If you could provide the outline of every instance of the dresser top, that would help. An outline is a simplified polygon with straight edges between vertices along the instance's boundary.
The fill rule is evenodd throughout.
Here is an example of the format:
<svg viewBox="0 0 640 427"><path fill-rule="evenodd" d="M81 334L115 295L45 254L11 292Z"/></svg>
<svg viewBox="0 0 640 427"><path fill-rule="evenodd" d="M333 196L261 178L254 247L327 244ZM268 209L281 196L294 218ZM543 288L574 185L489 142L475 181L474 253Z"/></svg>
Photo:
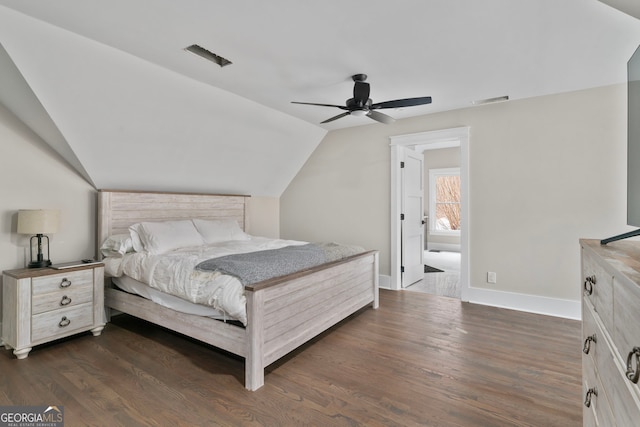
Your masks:
<svg viewBox="0 0 640 427"><path fill-rule="evenodd" d="M606 245L601 245L600 240L592 239L581 239L580 243L583 249L592 253L606 261L615 271L608 271L615 275L616 272L621 273L633 282L640 285L640 241L626 240L613 242Z"/></svg>
<svg viewBox="0 0 640 427"><path fill-rule="evenodd" d="M93 264L79 265L74 267L62 269L54 269L49 267L41 268L25 268L3 271L3 274L16 279L23 279L58 274L63 274L70 272L95 268L104 266L104 263L91 263Z"/></svg>

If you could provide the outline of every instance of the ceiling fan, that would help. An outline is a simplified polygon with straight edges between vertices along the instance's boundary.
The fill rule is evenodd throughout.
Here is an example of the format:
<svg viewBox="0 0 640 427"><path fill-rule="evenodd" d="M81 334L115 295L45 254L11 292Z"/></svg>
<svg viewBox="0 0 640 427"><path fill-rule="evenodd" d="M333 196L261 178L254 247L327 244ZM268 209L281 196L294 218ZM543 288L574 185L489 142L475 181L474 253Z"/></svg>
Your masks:
<svg viewBox="0 0 640 427"><path fill-rule="evenodd" d="M367 74L356 74L352 76L354 82L353 97L347 100L345 105L340 105L317 103L301 102L291 101L295 104L335 107L346 111L321 122L323 124L336 120L349 115L358 116L366 116L372 119L385 124L393 123L396 119L375 110L382 109L397 108L429 104L433 101L431 97L422 97L401 99L375 103L369 98L370 90L370 85L366 82Z"/></svg>

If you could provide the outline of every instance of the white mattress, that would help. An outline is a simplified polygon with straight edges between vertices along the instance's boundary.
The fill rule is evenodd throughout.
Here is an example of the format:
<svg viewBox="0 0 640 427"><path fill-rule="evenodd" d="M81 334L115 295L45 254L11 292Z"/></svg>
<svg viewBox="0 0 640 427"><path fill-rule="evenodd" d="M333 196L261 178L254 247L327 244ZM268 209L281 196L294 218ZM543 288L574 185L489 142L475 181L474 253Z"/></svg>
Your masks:
<svg viewBox="0 0 640 427"><path fill-rule="evenodd" d="M199 304L192 303L183 299L160 291L130 277L126 276L112 278L113 283L119 288L127 292L141 296L163 306L183 313L208 317L223 320L229 320L229 317L223 312L212 307Z"/></svg>

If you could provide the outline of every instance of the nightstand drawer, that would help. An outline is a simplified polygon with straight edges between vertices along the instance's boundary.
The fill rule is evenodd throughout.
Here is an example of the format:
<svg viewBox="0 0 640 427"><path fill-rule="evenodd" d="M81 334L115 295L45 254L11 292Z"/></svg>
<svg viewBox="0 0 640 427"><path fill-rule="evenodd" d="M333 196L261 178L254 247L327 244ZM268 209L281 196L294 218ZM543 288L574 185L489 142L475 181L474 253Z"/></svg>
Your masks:
<svg viewBox="0 0 640 427"><path fill-rule="evenodd" d="M34 295L44 294L56 291L60 291L62 292L68 289L86 286L90 287L93 286L94 281L93 274L93 269L87 270L73 271L39 277L34 277L32 280L32 294Z"/></svg>
<svg viewBox="0 0 640 427"><path fill-rule="evenodd" d="M93 310L92 303L87 303L77 306L48 312L32 316L31 335L31 340L35 342L42 339L54 339L59 336L64 336L77 329L86 328L92 325L93 321Z"/></svg>
<svg viewBox="0 0 640 427"><path fill-rule="evenodd" d="M32 314L35 315L49 311L76 306L80 304L93 301L93 286L82 286L80 287L71 287L55 292L44 294L35 295L32 299Z"/></svg>

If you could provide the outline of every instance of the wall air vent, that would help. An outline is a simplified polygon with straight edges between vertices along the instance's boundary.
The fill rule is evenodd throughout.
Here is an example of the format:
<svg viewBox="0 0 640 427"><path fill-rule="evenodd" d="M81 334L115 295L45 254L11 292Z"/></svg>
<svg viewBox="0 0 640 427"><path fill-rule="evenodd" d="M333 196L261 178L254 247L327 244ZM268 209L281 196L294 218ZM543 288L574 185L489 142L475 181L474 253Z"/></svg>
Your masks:
<svg viewBox="0 0 640 427"><path fill-rule="evenodd" d="M185 50L189 51L217 64L221 67L224 67L233 63L227 59L216 54L194 43L193 45L186 47Z"/></svg>
<svg viewBox="0 0 640 427"><path fill-rule="evenodd" d="M508 101L509 100L509 96L499 96L501 97L497 97L485 99L480 100L472 101L472 105L480 105L492 103Z"/></svg>

